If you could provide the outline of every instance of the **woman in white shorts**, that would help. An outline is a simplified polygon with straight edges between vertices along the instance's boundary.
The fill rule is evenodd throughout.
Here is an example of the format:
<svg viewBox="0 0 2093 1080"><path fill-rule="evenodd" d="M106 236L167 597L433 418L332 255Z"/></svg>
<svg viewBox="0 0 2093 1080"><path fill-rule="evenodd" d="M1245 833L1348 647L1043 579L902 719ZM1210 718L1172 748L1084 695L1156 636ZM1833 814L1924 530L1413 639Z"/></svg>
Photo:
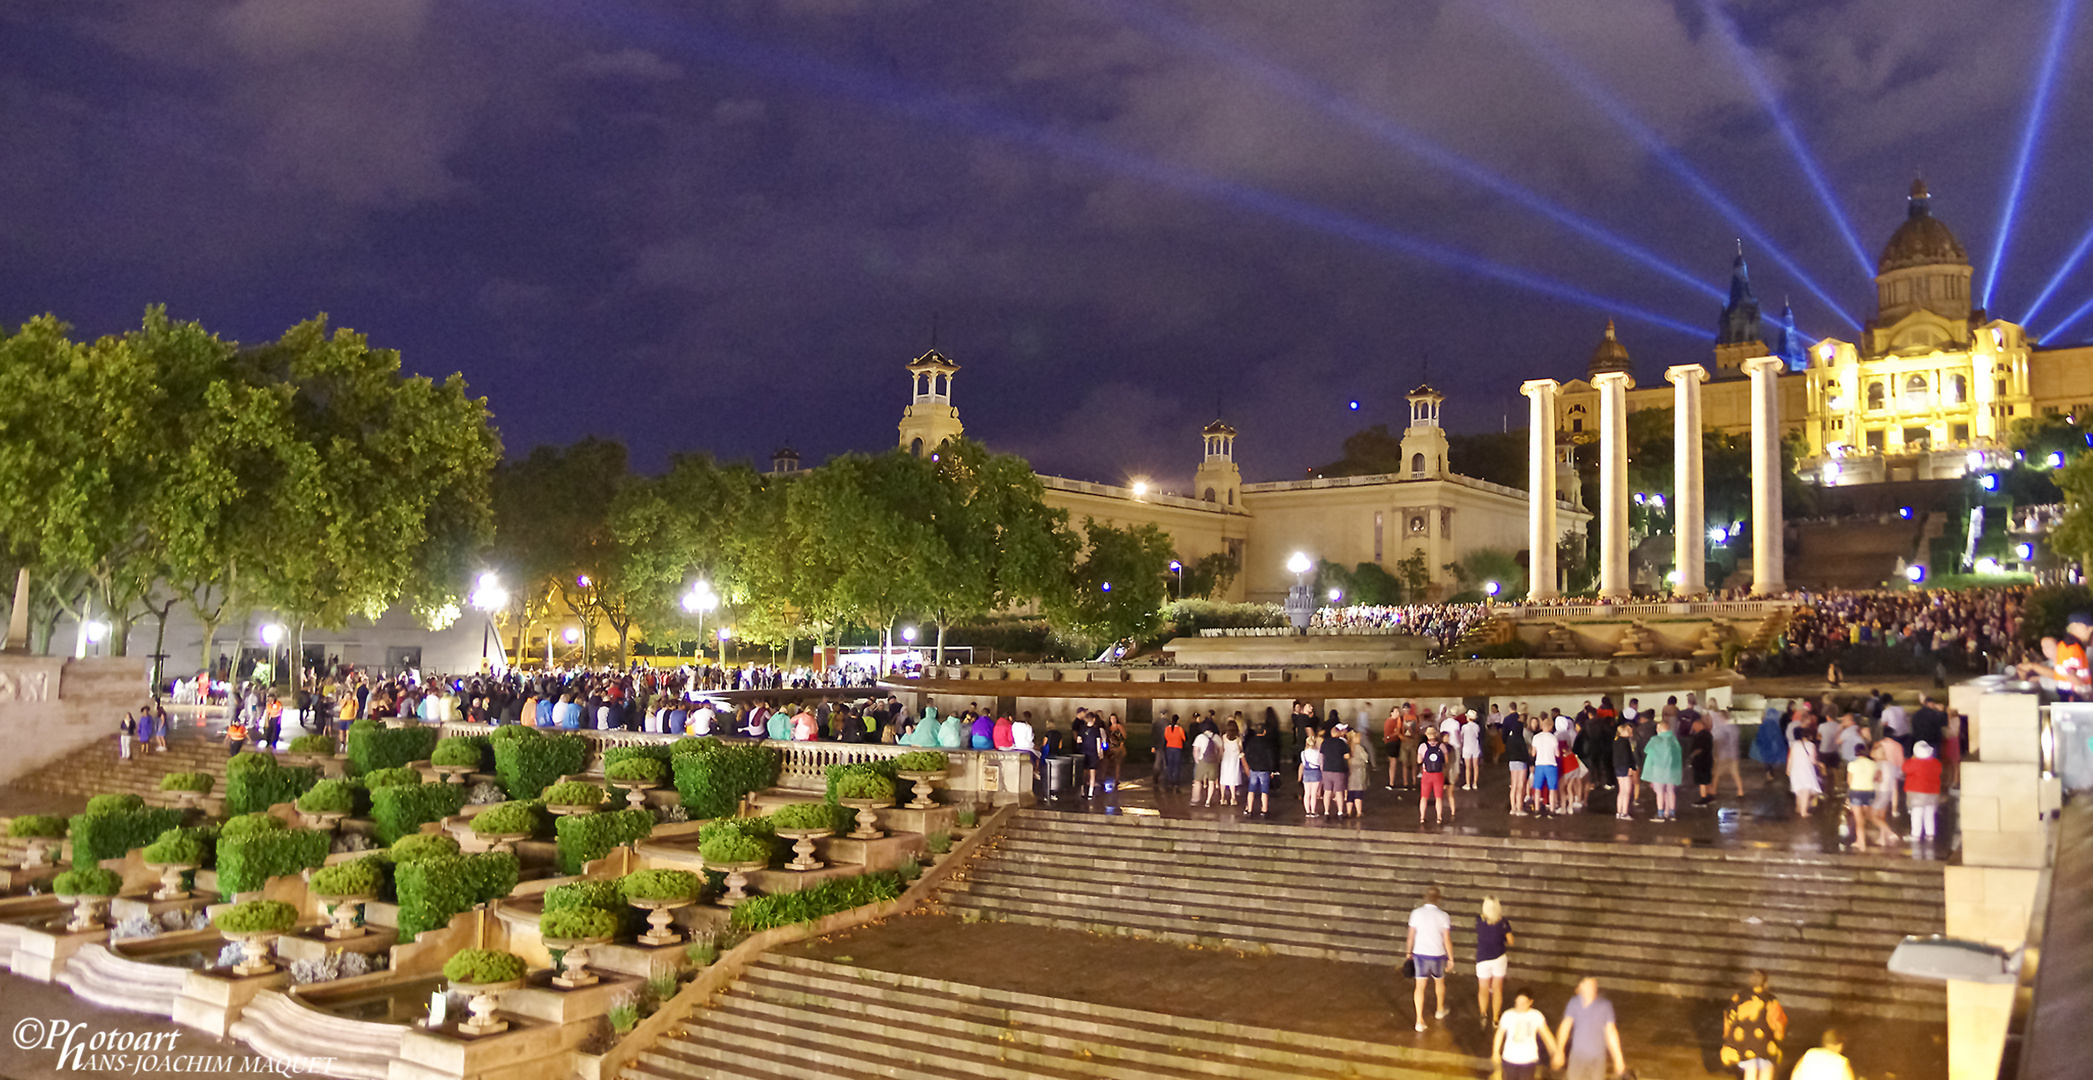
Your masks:
<svg viewBox="0 0 2093 1080"><path fill-rule="evenodd" d="M1495 896L1482 899L1481 912L1476 921L1476 971L1478 979L1478 1009L1487 1029L1494 1030L1502 1013L1504 980L1508 965L1508 952L1513 943L1512 925Z"/></svg>

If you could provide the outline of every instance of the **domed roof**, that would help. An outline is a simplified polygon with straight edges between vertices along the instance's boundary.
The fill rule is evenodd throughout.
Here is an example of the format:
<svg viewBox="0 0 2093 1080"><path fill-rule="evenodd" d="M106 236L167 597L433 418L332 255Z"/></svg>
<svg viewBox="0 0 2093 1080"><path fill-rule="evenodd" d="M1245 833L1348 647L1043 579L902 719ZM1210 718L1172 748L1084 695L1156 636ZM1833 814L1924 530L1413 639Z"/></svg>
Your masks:
<svg viewBox="0 0 2093 1080"><path fill-rule="evenodd" d="M1609 372L1632 372L1632 362L1627 349L1617 340L1615 324L1610 318L1606 326L1604 337L1595 350L1588 368L1589 375L1594 376Z"/></svg>
<svg viewBox="0 0 2093 1080"><path fill-rule="evenodd" d="M1927 265L1968 265L1967 251L1946 225L1931 215L1929 191L1922 180L1915 180L1911 190L1907 220L1893 233L1878 263L1878 274Z"/></svg>

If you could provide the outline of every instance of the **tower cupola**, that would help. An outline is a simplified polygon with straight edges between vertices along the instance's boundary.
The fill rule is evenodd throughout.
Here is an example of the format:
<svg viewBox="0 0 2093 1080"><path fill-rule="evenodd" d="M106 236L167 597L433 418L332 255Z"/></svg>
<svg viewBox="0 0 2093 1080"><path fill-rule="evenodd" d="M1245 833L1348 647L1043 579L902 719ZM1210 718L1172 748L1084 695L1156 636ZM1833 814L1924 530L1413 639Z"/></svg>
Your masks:
<svg viewBox="0 0 2093 1080"><path fill-rule="evenodd" d="M899 425L899 446L918 456L932 453L947 440L961 438L963 430L953 403L953 380L960 366L933 348L906 365L911 383L911 401Z"/></svg>

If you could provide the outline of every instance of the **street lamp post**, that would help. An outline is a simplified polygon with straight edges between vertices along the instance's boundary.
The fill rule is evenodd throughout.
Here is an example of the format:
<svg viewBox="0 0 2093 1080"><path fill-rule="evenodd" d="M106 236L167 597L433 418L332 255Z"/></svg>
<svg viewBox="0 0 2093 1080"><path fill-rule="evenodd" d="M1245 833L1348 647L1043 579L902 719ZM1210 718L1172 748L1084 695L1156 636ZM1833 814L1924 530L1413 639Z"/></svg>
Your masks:
<svg viewBox="0 0 2093 1080"><path fill-rule="evenodd" d="M483 614L483 634L481 668L483 672L489 669L489 651L490 637L493 626L494 613L506 607L509 599L507 592L501 587L497 575L490 571L480 574L469 600L472 606Z"/></svg>
<svg viewBox="0 0 2093 1080"><path fill-rule="evenodd" d="M704 638L704 627L705 615L717 608L719 599L705 580L700 579L682 599L682 605L686 611L696 615L698 620L698 636L696 644L696 661L702 661L702 646ZM724 648L722 646L721 657L721 667L725 666Z"/></svg>
<svg viewBox="0 0 2093 1080"><path fill-rule="evenodd" d="M1168 569L1176 575L1176 600L1183 601L1183 566L1180 560L1172 560L1168 565Z"/></svg>
<svg viewBox="0 0 2093 1080"><path fill-rule="evenodd" d="M278 645L284 640L284 628L279 624L270 623L261 628L261 637L269 649L270 681L273 686L276 679Z"/></svg>
<svg viewBox="0 0 2093 1080"><path fill-rule="evenodd" d="M1286 563L1286 569L1296 576L1296 584L1290 588L1285 602L1284 609L1296 633L1305 635L1315 607L1315 603L1305 576L1315 565L1313 560L1303 552L1295 552Z"/></svg>

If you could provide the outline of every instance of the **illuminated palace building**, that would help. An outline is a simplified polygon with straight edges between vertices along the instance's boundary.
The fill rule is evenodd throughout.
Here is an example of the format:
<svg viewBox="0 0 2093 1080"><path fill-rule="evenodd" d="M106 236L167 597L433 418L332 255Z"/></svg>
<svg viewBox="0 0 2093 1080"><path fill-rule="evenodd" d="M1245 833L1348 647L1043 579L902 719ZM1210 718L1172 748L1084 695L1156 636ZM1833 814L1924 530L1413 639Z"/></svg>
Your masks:
<svg viewBox="0 0 2093 1080"><path fill-rule="evenodd" d="M1971 303L1972 270L1966 250L1946 224L1932 214L1926 186L1913 183L1906 219L1892 234L1877 264L1877 308L1856 342L1827 338L1805 347L1788 313L1768 335L1740 251L1715 341L1713 375L1703 389L1704 424L1735 434L1749 434L1750 390L1741 365L1750 358L1772 355L1785 360L1788 372L1778 380L1781 423L1807 444L1802 474L1830 485L1955 478L2005 452L2005 438L2016 420L2047 415L2085 415L2093 406L2093 346L2044 348L2016 324L1991 317ZM1588 378L1566 382L1557 399L1558 429L1572 439L1597 428L1598 393ZM1629 355L1610 325L1590 364L1590 375L1631 370ZM1628 409L1672 407L1673 389L1663 384L1627 393Z"/></svg>

